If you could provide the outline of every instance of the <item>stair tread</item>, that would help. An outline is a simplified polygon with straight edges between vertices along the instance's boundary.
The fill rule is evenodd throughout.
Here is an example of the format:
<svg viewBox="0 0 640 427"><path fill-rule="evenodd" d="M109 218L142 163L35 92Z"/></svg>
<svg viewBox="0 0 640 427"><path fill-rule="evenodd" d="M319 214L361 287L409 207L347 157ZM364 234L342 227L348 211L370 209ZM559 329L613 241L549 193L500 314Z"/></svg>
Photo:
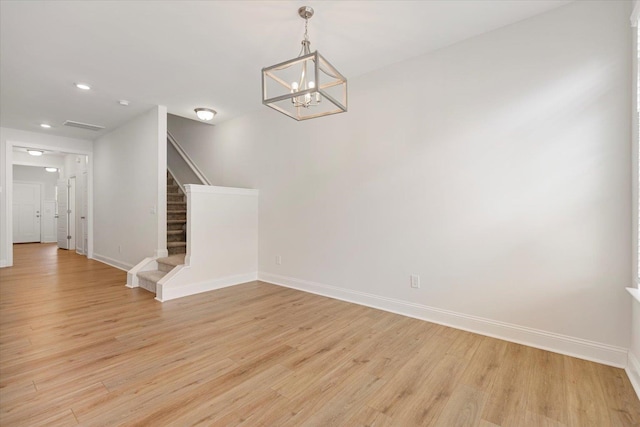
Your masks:
<svg viewBox="0 0 640 427"><path fill-rule="evenodd" d="M156 261L159 263L172 266L183 265L184 263L185 258L185 254L174 254L176 255L171 255L167 257L159 258Z"/></svg>
<svg viewBox="0 0 640 427"><path fill-rule="evenodd" d="M174 220L167 220L168 225L169 223L173 224L180 223L185 223L186 225L187 220L185 219L178 219Z"/></svg>
<svg viewBox="0 0 640 427"><path fill-rule="evenodd" d="M154 283L156 283L166 275L167 273L162 271L156 270L149 270L151 271L146 271L138 272L137 275L140 278L145 279Z"/></svg>
<svg viewBox="0 0 640 427"><path fill-rule="evenodd" d="M182 234L185 232L182 230L167 230L167 235L177 235Z"/></svg>
<svg viewBox="0 0 640 427"><path fill-rule="evenodd" d="M167 242L167 248L172 247L184 247L186 246L186 242Z"/></svg>
<svg viewBox="0 0 640 427"><path fill-rule="evenodd" d="M184 210L167 210L167 214L176 213L185 213L188 211Z"/></svg>

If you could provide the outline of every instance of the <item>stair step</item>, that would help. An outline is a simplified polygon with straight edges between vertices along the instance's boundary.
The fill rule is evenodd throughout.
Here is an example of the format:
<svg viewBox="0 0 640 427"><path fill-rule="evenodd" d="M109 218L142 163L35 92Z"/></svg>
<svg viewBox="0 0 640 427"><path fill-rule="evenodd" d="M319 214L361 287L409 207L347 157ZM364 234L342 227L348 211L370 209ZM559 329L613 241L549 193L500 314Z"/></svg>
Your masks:
<svg viewBox="0 0 640 427"><path fill-rule="evenodd" d="M167 204L170 205L184 205L186 208L186 202L184 201L167 201Z"/></svg>
<svg viewBox="0 0 640 427"><path fill-rule="evenodd" d="M180 254L185 254L186 250L186 247L169 247L168 249L167 247L169 255Z"/></svg>
<svg viewBox="0 0 640 427"><path fill-rule="evenodd" d="M158 258L156 261L158 264L158 270L165 272L169 272L179 265L184 265L185 254L177 254L162 258Z"/></svg>
<svg viewBox="0 0 640 427"><path fill-rule="evenodd" d="M186 219L170 219L172 220L167 220L167 224L180 224L178 223L186 224Z"/></svg>
<svg viewBox="0 0 640 427"><path fill-rule="evenodd" d="M184 233L184 231L182 230L167 230L167 235L179 235Z"/></svg>
<svg viewBox="0 0 640 427"><path fill-rule="evenodd" d="M157 259L156 262L174 267L179 265L183 265L184 263L185 258L185 254L176 254L178 255L174 255Z"/></svg>
<svg viewBox="0 0 640 427"><path fill-rule="evenodd" d="M166 272L164 272L157 270L149 270L151 271L146 271L138 272L137 275L140 278L142 278L153 282L156 283L166 275Z"/></svg>
<svg viewBox="0 0 640 427"><path fill-rule="evenodd" d="M157 270L150 271L146 271L138 272L137 274L139 286L153 293L156 293L156 288L157 282L165 276L168 272Z"/></svg>
<svg viewBox="0 0 640 427"><path fill-rule="evenodd" d="M167 248L182 247L186 247L186 242L167 242Z"/></svg>
<svg viewBox="0 0 640 427"><path fill-rule="evenodd" d="M188 212L185 210L167 210L167 214L185 214Z"/></svg>

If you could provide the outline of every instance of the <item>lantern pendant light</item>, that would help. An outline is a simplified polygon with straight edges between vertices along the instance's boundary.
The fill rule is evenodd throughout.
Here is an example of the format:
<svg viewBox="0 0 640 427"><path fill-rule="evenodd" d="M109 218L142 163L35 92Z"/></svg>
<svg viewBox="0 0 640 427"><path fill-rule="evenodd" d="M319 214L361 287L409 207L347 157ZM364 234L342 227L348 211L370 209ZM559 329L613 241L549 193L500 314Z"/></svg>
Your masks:
<svg viewBox="0 0 640 427"><path fill-rule="evenodd" d="M311 7L303 6L298 9L299 16L305 20L305 31L300 52L296 58L262 69L262 100L263 104L299 121L343 112L347 112L347 80L317 51L311 52L308 31L308 20L313 16L314 11Z"/></svg>

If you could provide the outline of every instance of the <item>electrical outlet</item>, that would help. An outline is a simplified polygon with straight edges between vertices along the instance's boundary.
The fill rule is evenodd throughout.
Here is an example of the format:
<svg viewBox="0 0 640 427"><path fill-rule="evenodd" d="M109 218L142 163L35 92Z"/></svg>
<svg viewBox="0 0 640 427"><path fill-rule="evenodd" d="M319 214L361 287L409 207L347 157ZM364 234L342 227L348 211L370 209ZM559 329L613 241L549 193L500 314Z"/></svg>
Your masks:
<svg viewBox="0 0 640 427"><path fill-rule="evenodd" d="M420 288L420 276L418 275L412 274L414 275L410 275L410 284L412 288Z"/></svg>
<svg viewBox="0 0 640 427"><path fill-rule="evenodd" d="M276 255L276 257L275 261L277 265L281 265L282 263L282 257L280 255Z"/></svg>

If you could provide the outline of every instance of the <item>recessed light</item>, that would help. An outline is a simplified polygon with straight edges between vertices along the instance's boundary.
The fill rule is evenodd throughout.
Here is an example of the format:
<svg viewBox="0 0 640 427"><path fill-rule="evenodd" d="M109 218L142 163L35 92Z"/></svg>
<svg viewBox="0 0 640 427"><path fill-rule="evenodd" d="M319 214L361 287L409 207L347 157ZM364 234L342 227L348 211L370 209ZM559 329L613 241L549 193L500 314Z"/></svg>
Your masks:
<svg viewBox="0 0 640 427"><path fill-rule="evenodd" d="M197 108L193 111L195 111L197 115L200 120L208 121L210 120L217 114L216 111L208 108Z"/></svg>
<svg viewBox="0 0 640 427"><path fill-rule="evenodd" d="M44 123L43 123L39 125L42 126L40 127L47 129L51 128L51 125Z"/></svg>
<svg viewBox="0 0 640 427"><path fill-rule="evenodd" d="M127 100L119 100L118 103L122 106L129 106L130 102Z"/></svg>
<svg viewBox="0 0 640 427"><path fill-rule="evenodd" d="M58 170L58 169L54 167L45 167L45 169L47 172L51 172L51 173L59 171Z"/></svg>
<svg viewBox="0 0 640 427"><path fill-rule="evenodd" d="M28 149L27 150L27 151L30 155L35 156L41 156L43 153L44 152L40 150Z"/></svg>
<svg viewBox="0 0 640 427"><path fill-rule="evenodd" d="M85 90L90 90L91 88L88 84L82 83L75 83L75 85L78 89Z"/></svg>

